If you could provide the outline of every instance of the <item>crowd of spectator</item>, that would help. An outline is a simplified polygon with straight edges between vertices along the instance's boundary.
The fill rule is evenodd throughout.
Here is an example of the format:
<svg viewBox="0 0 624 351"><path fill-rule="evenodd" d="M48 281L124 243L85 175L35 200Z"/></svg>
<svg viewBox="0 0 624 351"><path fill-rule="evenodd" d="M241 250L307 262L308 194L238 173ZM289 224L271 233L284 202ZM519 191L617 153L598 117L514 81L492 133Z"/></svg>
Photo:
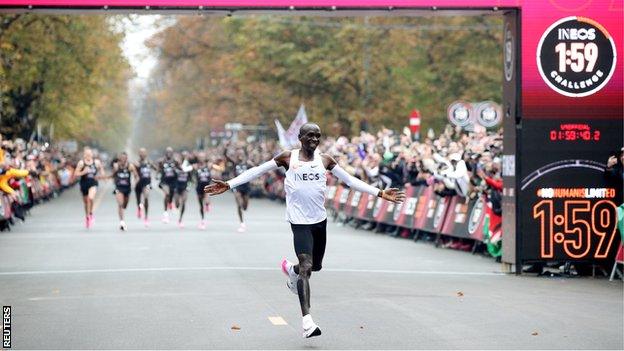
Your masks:
<svg viewBox="0 0 624 351"><path fill-rule="evenodd" d="M22 139L6 139L0 136L0 230L10 229L10 225L14 224L15 219L25 220L26 215L32 206L55 197L62 191L72 184L72 174L75 164L75 153L70 153L48 143L40 143L36 141L27 142Z"/></svg>
<svg viewBox="0 0 624 351"><path fill-rule="evenodd" d="M325 138L319 146L320 151L333 156L343 169L358 178L382 188L396 187L403 188L409 184L414 186L427 184L434 186L438 195L443 196L461 195L470 199L485 191L501 192L502 184L501 171L502 131L463 132L460 128L448 127L437 137L431 132L420 141L414 141L407 133L401 134L384 128L375 134L363 132L349 139L345 136ZM263 142L227 141L215 147L209 152L213 163L225 165L226 159L222 157L226 151L233 154L242 153L251 164L257 165L276 155L281 149L278 143L272 140ZM499 195L492 194L491 198L498 199Z"/></svg>
<svg viewBox="0 0 624 351"><path fill-rule="evenodd" d="M414 185L433 185L438 196L449 196L458 195L469 198L500 182L502 139L501 131L491 132L482 131L469 133L447 126L442 134L436 137L431 133L420 141L413 141L408 134L397 134L385 128L375 134L363 133L350 139L342 136L336 139L329 138L321 145L321 149L335 158L341 166L353 175L370 183L375 183L382 188L394 187L402 188L409 184ZM480 180L490 179L489 186Z"/></svg>
<svg viewBox="0 0 624 351"><path fill-rule="evenodd" d="M501 238L502 192L501 158L502 150L502 130L488 131L484 129L473 132L467 132L459 128L454 128L449 125L437 136L431 131L420 140L415 140L408 132L400 133L384 128L375 133L362 132L358 135L350 138L345 136L324 138L319 147L320 151L328 154L335 158L342 168L357 178L381 188L404 188L408 186L432 186L438 196L445 197L458 195L463 197L468 201L484 194L488 202L489 220L493 244L499 247ZM252 165L258 165L279 153L282 149L276 141L270 140L265 142L227 141L213 148L210 152L213 164L219 164L226 174L215 174L216 178L229 179L228 170L232 168L224 154L238 154ZM252 182L252 196L262 196L277 197L283 196L283 184L284 174L281 169L267 176L260 178ZM472 246L460 241L449 240L448 243L456 248L466 249Z"/></svg>

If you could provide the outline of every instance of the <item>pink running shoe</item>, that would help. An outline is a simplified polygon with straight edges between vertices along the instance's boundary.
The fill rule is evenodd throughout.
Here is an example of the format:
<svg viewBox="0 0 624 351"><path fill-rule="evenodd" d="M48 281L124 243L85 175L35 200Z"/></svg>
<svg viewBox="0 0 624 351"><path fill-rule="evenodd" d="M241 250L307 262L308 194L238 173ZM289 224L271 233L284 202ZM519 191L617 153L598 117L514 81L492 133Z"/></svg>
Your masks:
<svg viewBox="0 0 624 351"><path fill-rule="evenodd" d="M145 219L144 220L144 226L145 228L149 228L150 224L149 220L147 218Z"/></svg>
<svg viewBox="0 0 624 351"><path fill-rule="evenodd" d="M178 222L178 227L182 229L183 228L185 227L184 223L181 221Z"/></svg>
<svg viewBox="0 0 624 351"><path fill-rule="evenodd" d="M137 218L141 219L143 216L142 210L144 205L140 204L137 209Z"/></svg>
<svg viewBox="0 0 624 351"><path fill-rule="evenodd" d="M85 226L88 230L90 227L90 216L86 216L85 219Z"/></svg>
<svg viewBox="0 0 624 351"><path fill-rule="evenodd" d="M246 227L245 223L241 223L238 229L236 230L240 233L242 233L246 231Z"/></svg>
<svg viewBox="0 0 624 351"><path fill-rule="evenodd" d="M206 225L205 220L201 220L198 226L199 229L202 230L206 229Z"/></svg>

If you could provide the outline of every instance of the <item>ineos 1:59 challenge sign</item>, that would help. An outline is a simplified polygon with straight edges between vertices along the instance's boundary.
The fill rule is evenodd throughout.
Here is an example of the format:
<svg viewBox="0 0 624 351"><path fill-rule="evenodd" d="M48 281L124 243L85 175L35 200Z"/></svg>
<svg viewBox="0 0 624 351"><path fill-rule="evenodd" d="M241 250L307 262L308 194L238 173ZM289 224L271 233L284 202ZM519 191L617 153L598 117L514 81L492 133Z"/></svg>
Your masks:
<svg viewBox="0 0 624 351"><path fill-rule="evenodd" d="M543 35L540 41L537 52L538 67L542 77L550 87L561 94L571 97L581 97L590 95L601 89L610 79L615 69L616 48L612 38L604 27L591 19L573 16L564 18L554 23Z"/></svg>
<svg viewBox="0 0 624 351"><path fill-rule="evenodd" d="M621 82L611 78L616 70L617 56L615 43L606 26L588 17L573 16L555 20L545 29L536 48L537 68L548 88L540 89L542 100L531 100L529 112L522 117L522 134L521 174L519 186L521 210L520 223L522 236L520 242L521 261L554 260L600 261L612 258L619 243L617 228L617 206L622 203L622 181L605 176L606 160L617 153L624 141L621 96L619 104L607 97L615 87L621 87ZM609 29L617 31L617 26L610 25Z"/></svg>

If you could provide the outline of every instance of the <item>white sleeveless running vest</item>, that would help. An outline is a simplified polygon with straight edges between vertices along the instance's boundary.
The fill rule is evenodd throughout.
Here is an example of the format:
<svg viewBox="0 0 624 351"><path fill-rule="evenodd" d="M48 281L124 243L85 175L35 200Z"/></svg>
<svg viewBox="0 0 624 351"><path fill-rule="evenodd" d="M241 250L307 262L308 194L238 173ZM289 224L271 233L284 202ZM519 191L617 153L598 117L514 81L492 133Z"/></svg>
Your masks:
<svg viewBox="0 0 624 351"><path fill-rule="evenodd" d="M315 151L314 157L312 161L306 162L299 160L299 148L291 151L289 167L286 173L285 181L286 205L286 220L293 224L314 224L322 221L327 218L326 210L324 206L326 186L326 170L323 164L319 150Z"/></svg>

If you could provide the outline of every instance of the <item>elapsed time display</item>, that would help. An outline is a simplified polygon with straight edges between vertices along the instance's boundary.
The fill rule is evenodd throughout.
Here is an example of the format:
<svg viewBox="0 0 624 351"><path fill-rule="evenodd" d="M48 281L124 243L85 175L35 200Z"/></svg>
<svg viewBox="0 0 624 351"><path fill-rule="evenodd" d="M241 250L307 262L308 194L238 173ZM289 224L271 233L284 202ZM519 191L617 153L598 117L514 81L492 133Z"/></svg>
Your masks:
<svg viewBox="0 0 624 351"><path fill-rule="evenodd" d="M586 141L590 142L595 141L599 141L601 137L601 130L593 129L587 124L561 124L559 128L557 129L550 130L549 137L550 141Z"/></svg>

